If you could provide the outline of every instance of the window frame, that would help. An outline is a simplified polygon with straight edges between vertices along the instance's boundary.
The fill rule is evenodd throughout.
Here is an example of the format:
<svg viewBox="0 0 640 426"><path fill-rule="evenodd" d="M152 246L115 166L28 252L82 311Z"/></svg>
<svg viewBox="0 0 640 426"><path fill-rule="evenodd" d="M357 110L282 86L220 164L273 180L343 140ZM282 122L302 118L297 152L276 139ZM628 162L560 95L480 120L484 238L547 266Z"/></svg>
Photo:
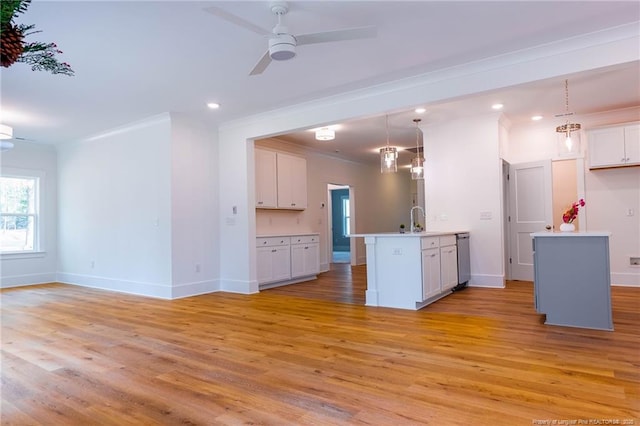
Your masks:
<svg viewBox="0 0 640 426"><path fill-rule="evenodd" d="M44 204L44 192L46 173L41 170L3 167L0 172L0 177L35 180L34 213L22 214L18 216L27 216L33 218L34 224L33 248L30 250L8 251L0 250L0 257L3 259L12 259L42 257L44 256L44 229L45 227L43 218ZM13 214L0 211L0 217Z"/></svg>

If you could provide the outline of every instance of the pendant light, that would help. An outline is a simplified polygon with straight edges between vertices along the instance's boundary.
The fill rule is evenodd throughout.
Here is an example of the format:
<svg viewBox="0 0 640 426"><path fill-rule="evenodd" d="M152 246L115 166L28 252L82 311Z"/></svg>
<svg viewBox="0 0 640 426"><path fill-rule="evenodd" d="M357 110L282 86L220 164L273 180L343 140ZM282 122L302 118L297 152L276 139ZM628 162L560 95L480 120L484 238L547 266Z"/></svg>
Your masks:
<svg viewBox="0 0 640 426"><path fill-rule="evenodd" d="M570 122L569 118L574 113L569 111L569 98L568 79L565 79L565 113L557 116L558 117L567 117L567 120L565 124L557 127L556 131L559 135L558 146L560 154L573 154L579 152L580 148L580 135L579 131L581 128L581 124Z"/></svg>
<svg viewBox="0 0 640 426"><path fill-rule="evenodd" d="M397 161L398 155L397 148L389 146L389 135L388 116L386 116L386 147L380 149L380 155L381 173L385 174L389 173L393 173L397 172Z"/></svg>
<svg viewBox="0 0 640 426"><path fill-rule="evenodd" d="M419 141L421 132L419 126L421 119L418 118L413 120L416 125L416 157L412 159L411 168L411 176L413 180L417 180L424 179L424 159L420 152Z"/></svg>

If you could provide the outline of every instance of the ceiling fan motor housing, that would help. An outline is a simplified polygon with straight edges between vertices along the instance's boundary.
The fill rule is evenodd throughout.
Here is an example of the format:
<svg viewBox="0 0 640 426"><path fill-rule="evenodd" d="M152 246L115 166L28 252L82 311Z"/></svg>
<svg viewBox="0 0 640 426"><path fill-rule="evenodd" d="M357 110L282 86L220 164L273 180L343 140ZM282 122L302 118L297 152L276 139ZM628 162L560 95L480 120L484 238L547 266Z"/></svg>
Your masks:
<svg viewBox="0 0 640 426"><path fill-rule="evenodd" d="M290 59L296 56L296 50L295 52L296 42L295 37L289 34L277 34L269 39L269 52L271 59L281 61Z"/></svg>

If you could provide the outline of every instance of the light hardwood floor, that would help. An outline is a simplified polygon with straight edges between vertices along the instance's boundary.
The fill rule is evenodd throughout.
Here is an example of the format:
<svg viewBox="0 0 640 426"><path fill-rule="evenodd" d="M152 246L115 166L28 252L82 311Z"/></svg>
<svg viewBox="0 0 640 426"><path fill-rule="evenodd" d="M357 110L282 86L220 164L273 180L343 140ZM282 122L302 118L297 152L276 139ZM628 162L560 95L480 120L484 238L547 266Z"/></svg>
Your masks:
<svg viewBox="0 0 640 426"><path fill-rule="evenodd" d="M499 425L566 424L640 424L640 288L612 288L614 332L547 326L533 308L532 283L509 282L505 289L466 288L417 312L364 306L365 267L338 266L316 281L269 290L253 295L219 293L168 301L57 284L2 290L2 369L1 424L6 425L250 424L291 425L369 424L374 425Z"/></svg>

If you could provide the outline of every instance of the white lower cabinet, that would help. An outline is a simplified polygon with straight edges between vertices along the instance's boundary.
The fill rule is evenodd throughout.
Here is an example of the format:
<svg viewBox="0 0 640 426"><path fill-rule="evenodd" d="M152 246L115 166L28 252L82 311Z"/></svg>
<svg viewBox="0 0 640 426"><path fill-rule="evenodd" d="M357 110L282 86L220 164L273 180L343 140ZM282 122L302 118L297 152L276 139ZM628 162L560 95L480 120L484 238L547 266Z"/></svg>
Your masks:
<svg viewBox="0 0 640 426"><path fill-rule="evenodd" d="M457 252L456 239L455 235L446 235L438 237L425 237L421 238L422 269L423 301L439 296L450 293L451 289L458 284L457 257Z"/></svg>
<svg viewBox="0 0 640 426"><path fill-rule="evenodd" d="M298 237L292 237L291 254L291 278L294 278L304 276L315 275L319 273L319 245L317 236L302 236Z"/></svg>
<svg viewBox="0 0 640 426"><path fill-rule="evenodd" d="M260 287L265 288L297 282L315 278L320 269L319 254L319 235L264 237L257 237L257 280Z"/></svg>
<svg viewBox="0 0 640 426"><path fill-rule="evenodd" d="M259 238L257 241L257 279L260 284L273 282L291 279L290 237L271 237L269 238Z"/></svg>
<svg viewBox="0 0 640 426"><path fill-rule="evenodd" d="M438 248L422 250L422 266L423 288L423 300L426 300L440 293L441 289L440 253Z"/></svg>
<svg viewBox="0 0 640 426"><path fill-rule="evenodd" d="M441 281L442 291L449 290L456 286L458 283L457 256L457 250L455 236L453 238L453 245L442 246L442 242L441 240L440 255Z"/></svg>

